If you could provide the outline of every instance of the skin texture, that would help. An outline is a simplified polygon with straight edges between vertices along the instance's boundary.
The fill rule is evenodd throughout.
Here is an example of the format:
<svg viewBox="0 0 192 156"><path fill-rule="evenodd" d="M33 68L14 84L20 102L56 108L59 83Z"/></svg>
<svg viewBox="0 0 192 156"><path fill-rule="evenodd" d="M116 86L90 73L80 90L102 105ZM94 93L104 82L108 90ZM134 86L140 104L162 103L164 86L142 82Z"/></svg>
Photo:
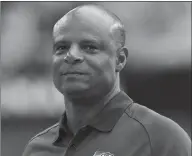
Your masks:
<svg viewBox="0 0 192 156"><path fill-rule="evenodd" d="M125 66L128 54L127 48L123 47L125 38L123 32L120 28L120 23L116 21L117 19L106 11L97 6L89 5L87 6L82 6L74 9L61 18L55 25L53 31L53 40L54 44L53 51L53 80L56 87L65 97L65 105L69 126L74 133L81 127L84 125L100 111L111 97L120 90L119 87L119 73L123 68Z"/></svg>

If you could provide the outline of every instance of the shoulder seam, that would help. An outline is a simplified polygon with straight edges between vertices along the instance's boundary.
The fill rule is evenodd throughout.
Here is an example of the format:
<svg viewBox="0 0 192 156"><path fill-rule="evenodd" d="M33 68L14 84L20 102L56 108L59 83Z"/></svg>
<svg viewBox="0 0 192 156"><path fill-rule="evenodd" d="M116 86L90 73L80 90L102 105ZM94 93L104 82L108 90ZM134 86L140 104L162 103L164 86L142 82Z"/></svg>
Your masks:
<svg viewBox="0 0 192 156"><path fill-rule="evenodd" d="M150 146L151 156L153 156L153 154L151 153L153 153L151 140L150 137L150 136L147 130L143 124L135 117L132 116L127 113L127 111L124 112L128 115L127 116L133 119L139 123L144 129L147 134L147 135L149 142ZM136 103L132 103L132 107L133 105L134 104ZM128 112L131 113L131 111Z"/></svg>
<svg viewBox="0 0 192 156"><path fill-rule="evenodd" d="M56 123L56 124L52 126L41 132L37 134L29 140L28 144L33 140L38 137L49 132L50 130L58 126L59 124L60 123Z"/></svg>

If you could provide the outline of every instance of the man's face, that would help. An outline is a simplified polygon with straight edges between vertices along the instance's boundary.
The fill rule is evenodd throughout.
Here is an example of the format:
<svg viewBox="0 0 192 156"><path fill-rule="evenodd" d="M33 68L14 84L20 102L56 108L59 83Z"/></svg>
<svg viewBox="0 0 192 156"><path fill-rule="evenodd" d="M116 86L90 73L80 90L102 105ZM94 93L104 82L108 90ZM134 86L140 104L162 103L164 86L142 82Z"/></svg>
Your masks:
<svg viewBox="0 0 192 156"><path fill-rule="evenodd" d="M109 33L109 29L96 21L88 18L84 18L72 17L65 21L54 33L54 39L53 62L53 80L56 87L61 93L65 94L69 94L79 96L87 94L104 94L110 91L114 84L116 76L115 67L116 69L116 47L114 46L114 42L110 37Z"/></svg>

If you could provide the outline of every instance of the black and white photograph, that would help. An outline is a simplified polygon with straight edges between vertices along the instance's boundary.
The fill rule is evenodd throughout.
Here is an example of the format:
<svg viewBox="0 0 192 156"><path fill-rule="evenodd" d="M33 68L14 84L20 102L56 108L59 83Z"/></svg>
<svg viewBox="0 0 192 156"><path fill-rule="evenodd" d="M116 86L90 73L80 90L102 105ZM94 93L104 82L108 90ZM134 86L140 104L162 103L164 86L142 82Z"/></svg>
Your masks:
<svg viewBox="0 0 192 156"><path fill-rule="evenodd" d="M185 1L51 1L1 1L1 151L1 156L191 156L191 21L191 1Z"/></svg>

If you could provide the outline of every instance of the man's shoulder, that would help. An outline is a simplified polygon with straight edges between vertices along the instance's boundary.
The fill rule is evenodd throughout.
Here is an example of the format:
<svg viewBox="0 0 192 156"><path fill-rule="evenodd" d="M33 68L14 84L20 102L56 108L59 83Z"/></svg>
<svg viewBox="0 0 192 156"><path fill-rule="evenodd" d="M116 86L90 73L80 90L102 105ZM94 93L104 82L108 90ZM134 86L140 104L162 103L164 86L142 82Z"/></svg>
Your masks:
<svg viewBox="0 0 192 156"><path fill-rule="evenodd" d="M40 132L30 139L27 144L24 151L22 156L28 156L33 153L40 149L42 147L46 145L46 144L49 145L49 142L53 142L56 137L58 131L59 123L57 123L53 125Z"/></svg>
<svg viewBox="0 0 192 156"><path fill-rule="evenodd" d="M182 133L186 134L186 132L174 121L169 118L154 111L146 107L136 103L135 102L129 110L127 110L129 116L134 119L138 121L136 122L140 122L141 125L145 127L148 132L156 131L157 129L158 133L160 130L162 135L163 132L168 132L163 135L171 135L168 133L172 133L174 132L178 134L178 133ZM157 134L157 132L154 133Z"/></svg>
<svg viewBox="0 0 192 156"><path fill-rule="evenodd" d="M135 103L133 103L131 107L129 107L126 111L127 115L138 122L146 128L149 129L164 128L168 130L169 129L173 127L175 127L179 128L180 126L172 120L167 117L164 116L156 112L145 106Z"/></svg>
<svg viewBox="0 0 192 156"><path fill-rule="evenodd" d="M37 138L42 137L43 137L47 134L49 133L53 135L56 134L59 126L59 123L57 123L53 125L40 132L31 138L29 141L30 142Z"/></svg>
<svg viewBox="0 0 192 156"><path fill-rule="evenodd" d="M189 152L190 147L188 146L191 146L191 141L189 136L188 135L177 123L170 119L146 107L135 103L127 110L126 111L129 117L133 119L141 125L145 131L149 138L152 150L156 153L160 152L160 153L164 151L165 149L169 150L174 147L178 149L174 151L181 150L179 149Z"/></svg>

